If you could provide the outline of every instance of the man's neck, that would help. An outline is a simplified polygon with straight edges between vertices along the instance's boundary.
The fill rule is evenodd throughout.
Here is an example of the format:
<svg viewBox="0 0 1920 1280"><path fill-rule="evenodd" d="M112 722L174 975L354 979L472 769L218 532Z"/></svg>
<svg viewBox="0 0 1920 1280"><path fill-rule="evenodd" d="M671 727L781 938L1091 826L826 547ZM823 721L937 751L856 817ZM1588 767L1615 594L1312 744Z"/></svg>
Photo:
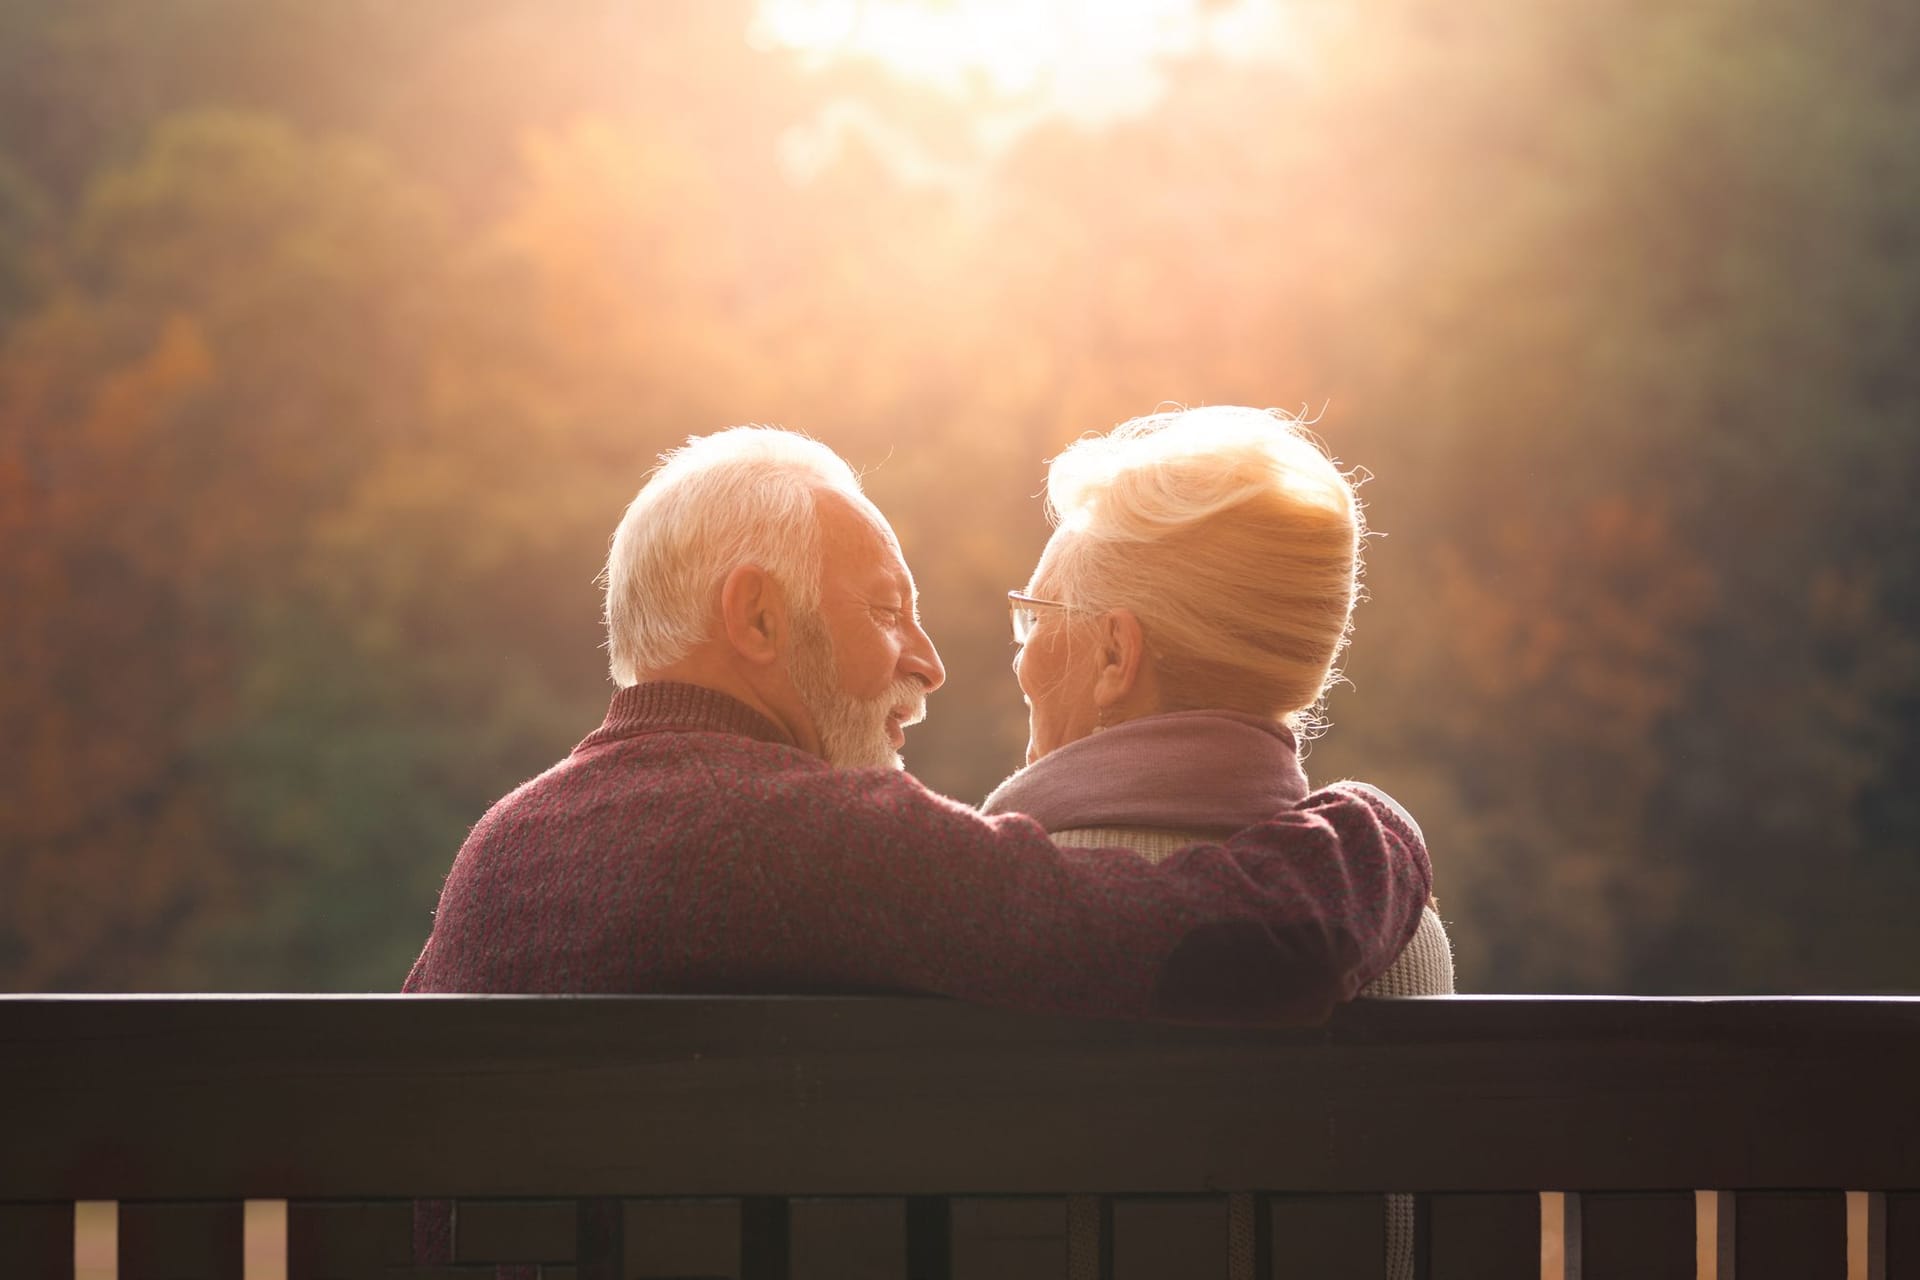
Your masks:
<svg viewBox="0 0 1920 1280"><path fill-rule="evenodd" d="M756 669L745 669L721 646L711 643L701 645L675 664L639 674L643 682L667 681L695 685L732 698L755 710L783 733L792 745L819 755L820 748L810 719L788 683L761 675Z"/></svg>

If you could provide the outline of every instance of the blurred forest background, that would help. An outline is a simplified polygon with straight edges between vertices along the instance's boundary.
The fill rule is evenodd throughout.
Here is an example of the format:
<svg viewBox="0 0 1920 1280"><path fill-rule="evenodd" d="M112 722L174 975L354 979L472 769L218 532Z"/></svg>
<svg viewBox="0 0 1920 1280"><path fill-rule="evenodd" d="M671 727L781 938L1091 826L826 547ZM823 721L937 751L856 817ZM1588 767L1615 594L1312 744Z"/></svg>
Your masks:
<svg viewBox="0 0 1920 1280"><path fill-rule="evenodd" d="M608 697L594 583L613 524L662 448L729 423L775 422L813 432L852 459L898 526L951 680L909 742L909 766L937 790L975 800L1019 761L1026 736L1002 605L1043 542L1043 461L1073 437L1174 401L1305 408L1340 459L1370 471L1370 594L1311 774L1366 777L1398 795L1427 830L1466 991L1917 991L1920 981L1920 9L1905 0L1690 0L1049 3L372 0L0 1L0 989L395 989L426 934L438 884L470 823L599 724Z"/></svg>

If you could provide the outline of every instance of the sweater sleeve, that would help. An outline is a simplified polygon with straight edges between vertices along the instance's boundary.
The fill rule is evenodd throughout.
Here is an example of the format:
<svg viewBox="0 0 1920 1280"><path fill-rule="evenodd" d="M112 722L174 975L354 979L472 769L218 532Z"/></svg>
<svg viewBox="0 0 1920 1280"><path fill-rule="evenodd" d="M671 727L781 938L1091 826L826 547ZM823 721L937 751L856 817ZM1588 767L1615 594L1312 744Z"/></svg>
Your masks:
<svg viewBox="0 0 1920 1280"><path fill-rule="evenodd" d="M1044 1012L1209 1022L1315 1024L1389 966L1416 928L1432 882L1424 841L1413 820L1384 794L1358 783L1335 784L1220 844L1194 845L1155 865L1127 850L1059 849L1034 820L1015 814L991 818L926 790L908 775L883 771L821 772L800 780L773 810L798 815L822 837L799 856L770 832L754 871L763 890L779 886L767 903L769 963L807 966L816 978L867 988L921 991Z"/></svg>

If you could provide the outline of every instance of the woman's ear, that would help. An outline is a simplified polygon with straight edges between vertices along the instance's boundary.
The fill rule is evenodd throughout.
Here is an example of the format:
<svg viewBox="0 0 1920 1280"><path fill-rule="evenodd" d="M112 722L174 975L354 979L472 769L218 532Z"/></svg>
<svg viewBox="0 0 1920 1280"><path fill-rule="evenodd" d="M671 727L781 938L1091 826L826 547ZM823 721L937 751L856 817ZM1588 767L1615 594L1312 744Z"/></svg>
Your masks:
<svg viewBox="0 0 1920 1280"><path fill-rule="evenodd" d="M779 583L757 565L743 564L733 569L722 583L720 603L722 632L730 648L744 661L755 666L771 666L780 662L787 642L789 621L784 595Z"/></svg>
<svg viewBox="0 0 1920 1280"><path fill-rule="evenodd" d="M1108 611L1099 618L1097 638L1099 649L1097 657L1098 665L1093 691L1095 706L1102 710L1128 702L1141 689L1147 673L1148 659L1143 629L1136 616L1129 610L1121 608Z"/></svg>

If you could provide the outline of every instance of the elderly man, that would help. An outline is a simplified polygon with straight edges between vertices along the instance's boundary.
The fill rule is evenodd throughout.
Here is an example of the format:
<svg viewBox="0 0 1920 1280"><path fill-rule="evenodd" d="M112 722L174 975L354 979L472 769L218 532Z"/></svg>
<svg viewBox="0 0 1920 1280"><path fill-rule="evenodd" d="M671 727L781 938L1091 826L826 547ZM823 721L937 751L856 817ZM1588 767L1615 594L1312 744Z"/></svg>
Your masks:
<svg viewBox="0 0 1920 1280"><path fill-rule="evenodd" d="M1417 925L1431 884L1425 849L1411 819L1377 791L1350 784L1324 790L1221 845L1196 845L1156 865L1124 851L1057 849L1035 822L1016 814L990 819L927 790L900 769L899 749L945 671L917 615L917 592L892 531L845 462L819 443L781 430L737 427L670 452L623 516L608 559L606 617L616 693L605 722L560 763L499 801L472 830L447 878L432 932L405 985L412 992L923 992L1039 1011L1217 1021L1317 1021L1386 968Z"/></svg>

